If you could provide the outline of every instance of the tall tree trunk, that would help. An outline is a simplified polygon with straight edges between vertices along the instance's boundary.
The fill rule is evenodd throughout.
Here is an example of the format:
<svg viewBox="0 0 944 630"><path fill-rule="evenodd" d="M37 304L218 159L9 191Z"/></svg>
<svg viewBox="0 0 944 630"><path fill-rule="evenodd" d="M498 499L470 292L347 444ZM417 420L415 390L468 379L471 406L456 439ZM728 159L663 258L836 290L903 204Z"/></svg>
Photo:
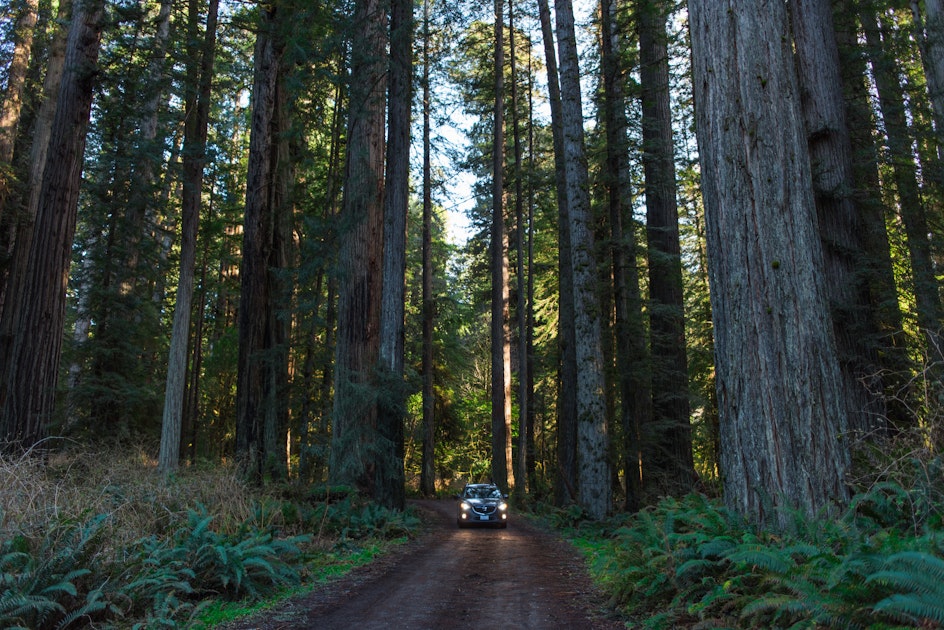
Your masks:
<svg viewBox="0 0 944 630"><path fill-rule="evenodd" d="M432 247L432 202L431 121L430 64L430 0L424 0L423 51L423 198L422 257L422 334L423 338L422 361L422 380L423 437L420 491L425 496L432 496L435 492L435 402L434 379L434 331L436 314L433 286Z"/></svg>
<svg viewBox="0 0 944 630"><path fill-rule="evenodd" d="M404 425L406 402L406 385L404 381L404 330L407 214L409 203L409 175L412 90L413 0L393 0L391 8L390 35L390 65L389 72L387 164L384 213L383 286L380 329L380 372L385 386L379 401L378 414L378 433L384 447L378 455L377 488L375 499L389 507L401 510L405 507L404 448Z"/></svg>
<svg viewBox="0 0 944 630"><path fill-rule="evenodd" d="M492 411L492 481L506 492L513 481L511 450L511 395L508 270L507 249L507 236L504 224L504 40L503 8L504 0L495 0L495 34L494 73L495 88L493 142L492 186L491 263L492 267L491 302Z"/></svg>
<svg viewBox="0 0 944 630"><path fill-rule="evenodd" d="M577 428L577 407L576 403L577 381L576 336L574 325L574 289L567 188L567 178L564 149L562 104L557 59L548 0L538 0L547 71L552 121L556 189L559 217L558 233L560 298L559 303L559 318L560 385L557 416L557 451L558 463L555 501L560 507L577 501L577 464L576 460Z"/></svg>
<svg viewBox="0 0 944 630"><path fill-rule="evenodd" d="M929 97L931 102L937 139L939 159L944 160L944 0L924 0L924 13L922 14L917 0L911 0L912 10L918 26L924 32L919 34Z"/></svg>
<svg viewBox="0 0 944 630"><path fill-rule="evenodd" d="M0 236L6 231L1 228L11 222L7 214L6 199L10 191L15 140L23 102L23 96L33 43L33 33L38 17L38 0L23 0L13 31L13 53L7 71L6 86L0 106ZM3 250L0 250L0 266L4 261Z"/></svg>
<svg viewBox="0 0 944 630"><path fill-rule="evenodd" d="M240 271L241 291L239 314L239 352L237 386L236 455L250 477L260 480L267 474L280 478L286 475L285 433L287 426L286 390L287 386L287 324L278 314L287 293L281 289L278 272L286 263L285 247L290 238L284 227L284 218L290 207L288 183L291 172L288 156L286 100L282 62L284 43L282 31L289 16L277 4L264 12L256 44L251 126L242 262Z"/></svg>
<svg viewBox="0 0 944 630"><path fill-rule="evenodd" d="M653 426L656 430L654 461L644 463L653 464L655 474L664 478L663 490L683 495L691 490L694 479L684 312L684 297L678 215L670 91L667 32L668 4L663 0L639 0L640 73L642 90L643 160L645 175L650 302L650 329L652 353Z"/></svg>
<svg viewBox="0 0 944 630"><path fill-rule="evenodd" d="M721 468L726 504L756 522L777 525L789 517L780 508L796 507L810 515L846 499L845 474L849 454L839 438L845 431L845 410L823 275L823 260L810 181L811 177L785 5L779 0L689 0L698 142L702 166L721 434Z"/></svg>
<svg viewBox="0 0 944 630"><path fill-rule="evenodd" d="M944 358L940 340L942 308L932 257L927 216L920 194L916 164L912 149L912 138L908 125L899 77L901 72L897 62L883 47L881 25L873 7L866 2L861 5L860 14L874 76L898 200L901 219L905 229L912 272L918 324L926 339L926 351L935 363Z"/></svg>
<svg viewBox="0 0 944 630"><path fill-rule="evenodd" d="M524 204L523 181L524 173L517 82L517 54L515 40L515 13L514 0L509 0L509 37L512 119L514 158L516 239L516 280L517 302L516 312L518 339L518 377L519 381L518 396L519 411L518 434L518 449L515 465L516 488L523 496L527 491L527 437L529 432L530 412L528 404L531 397L528 390L529 383L528 370L528 319L527 315L529 304L526 286L525 245L527 230L524 219Z"/></svg>
<svg viewBox="0 0 944 630"><path fill-rule="evenodd" d="M38 200L35 228L30 243L24 273L11 275L10 294L19 298L10 304L14 334L10 340L0 339L0 443L6 452L34 447L45 438L55 410L55 396L64 330L67 283L71 261L84 152L100 46L104 0L79 0L74 7L65 54L64 69L58 92L56 111L50 131L48 150L49 160L43 174Z"/></svg>
<svg viewBox="0 0 944 630"><path fill-rule="evenodd" d="M181 234L180 268L168 362L158 467L165 474L175 471L179 465L182 421L187 369L187 351L189 339L197 240L202 194L213 67L215 56L217 19L219 0L210 0L203 43L198 49L197 42L200 1L190 0L190 32L192 49L188 57L189 76L196 82L190 86L186 107L183 156L183 194L181 202Z"/></svg>
<svg viewBox="0 0 944 630"><path fill-rule="evenodd" d="M388 69L386 47L386 13L381 0L355 0L349 117L345 178L341 218L340 281L335 371L335 386L330 477L331 483L353 486L369 496L375 495L379 469L375 462L379 454L376 431L377 409L372 373L378 361L383 237L386 79Z"/></svg>
<svg viewBox="0 0 944 630"><path fill-rule="evenodd" d="M19 304L25 298L12 292L11 285L23 288L29 286L21 278L15 281L12 276L27 273L31 240L39 204L40 194L49 148L67 50L72 0L62 0L59 4L56 23L60 25L56 29L48 55L46 74L43 84L42 100L35 120L30 149L28 190L25 203L18 216L12 208L2 213L11 220L0 220L0 275L0 359L6 344L12 343L12 338L16 331L14 320L15 307L5 308L9 304ZM0 373L4 370L0 364Z"/></svg>
<svg viewBox="0 0 944 630"><path fill-rule="evenodd" d="M850 429L861 434L870 434L885 415L880 386L875 381L880 371L876 349L878 335L870 315L870 299L867 275L859 273L865 259L865 248L862 241L865 231L852 194L854 189L852 151L846 120L838 51L829 0L796 0L790 5L800 89L813 179L813 189L824 256L826 285L833 321Z"/></svg>
<svg viewBox="0 0 944 630"><path fill-rule="evenodd" d="M907 381L911 379L911 371L897 286L894 274L886 218L891 213L883 198L878 166L880 162L874 134L875 124L866 59L859 42L857 11L850 0L833 0L833 16L839 55L847 125L852 155L853 200L859 210L863 233L861 238L866 257L859 272L865 275L871 298L869 309L878 333L877 343L884 373L888 417L892 425L900 428L914 422L913 416L899 396L908 389Z"/></svg>
<svg viewBox="0 0 944 630"><path fill-rule="evenodd" d="M607 458L608 442L606 408L604 399L605 379L602 357L602 331L600 306L596 283L597 264L595 259L593 221L589 198L588 171L585 151L580 79L572 0L555 0L561 82L563 139L574 286L574 322L577 368L577 463L578 497L580 504L592 518L603 519L611 507L610 468Z"/></svg>

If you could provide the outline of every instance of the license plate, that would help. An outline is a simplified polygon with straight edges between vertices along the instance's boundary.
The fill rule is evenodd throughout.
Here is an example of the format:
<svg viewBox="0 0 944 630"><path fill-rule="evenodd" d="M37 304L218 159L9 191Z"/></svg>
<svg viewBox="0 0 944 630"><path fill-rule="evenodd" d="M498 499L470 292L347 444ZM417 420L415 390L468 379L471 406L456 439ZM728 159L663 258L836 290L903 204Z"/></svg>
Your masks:
<svg viewBox="0 0 944 630"><path fill-rule="evenodd" d="M489 516L487 515L480 515L480 520L489 520Z"/></svg>

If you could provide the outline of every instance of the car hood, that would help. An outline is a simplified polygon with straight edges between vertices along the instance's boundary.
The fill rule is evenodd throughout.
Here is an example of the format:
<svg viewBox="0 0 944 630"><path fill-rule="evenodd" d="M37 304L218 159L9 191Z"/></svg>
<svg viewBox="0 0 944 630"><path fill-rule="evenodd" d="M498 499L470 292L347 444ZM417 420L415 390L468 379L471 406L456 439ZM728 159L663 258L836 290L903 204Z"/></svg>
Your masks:
<svg viewBox="0 0 944 630"><path fill-rule="evenodd" d="M485 506L489 505L496 506L502 502L502 500L497 498L463 498L462 501L471 505L476 506Z"/></svg>

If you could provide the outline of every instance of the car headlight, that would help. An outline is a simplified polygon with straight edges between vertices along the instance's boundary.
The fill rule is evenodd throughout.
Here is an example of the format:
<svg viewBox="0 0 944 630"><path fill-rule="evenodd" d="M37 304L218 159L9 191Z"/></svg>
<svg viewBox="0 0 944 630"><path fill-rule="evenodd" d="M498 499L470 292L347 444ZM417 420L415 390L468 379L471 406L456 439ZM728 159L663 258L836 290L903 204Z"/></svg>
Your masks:
<svg viewBox="0 0 944 630"><path fill-rule="evenodd" d="M506 503L503 502L499 504L498 509L502 511L505 511L507 508L508 507Z"/></svg>
<svg viewBox="0 0 944 630"><path fill-rule="evenodd" d="M469 503L463 502L461 505L461 509L465 510L467 511L471 509L471 505Z"/></svg>

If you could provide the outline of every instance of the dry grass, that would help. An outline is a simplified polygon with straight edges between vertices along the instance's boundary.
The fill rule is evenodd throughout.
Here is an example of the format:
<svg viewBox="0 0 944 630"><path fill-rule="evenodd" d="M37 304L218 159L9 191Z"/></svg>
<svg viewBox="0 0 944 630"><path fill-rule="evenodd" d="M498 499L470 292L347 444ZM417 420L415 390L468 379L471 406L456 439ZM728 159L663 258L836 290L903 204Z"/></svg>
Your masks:
<svg viewBox="0 0 944 630"><path fill-rule="evenodd" d="M111 545L118 550L131 541L151 535L158 535L186 519L187 512L201 506L214 516L214 529L229 531L247 522L262 526L276 524L270 521L280 518L278 509L262 514L257 506L268 503L264 491L244 483L233 466L218 465L213 467L186 469L167 479L157 472L155 460L143 453L117 449L72 449L51 454L46 460L28 454L18 457L0 457L0 537L41 538L54 523L83 522L96 515L106 515Z"/></svg>

